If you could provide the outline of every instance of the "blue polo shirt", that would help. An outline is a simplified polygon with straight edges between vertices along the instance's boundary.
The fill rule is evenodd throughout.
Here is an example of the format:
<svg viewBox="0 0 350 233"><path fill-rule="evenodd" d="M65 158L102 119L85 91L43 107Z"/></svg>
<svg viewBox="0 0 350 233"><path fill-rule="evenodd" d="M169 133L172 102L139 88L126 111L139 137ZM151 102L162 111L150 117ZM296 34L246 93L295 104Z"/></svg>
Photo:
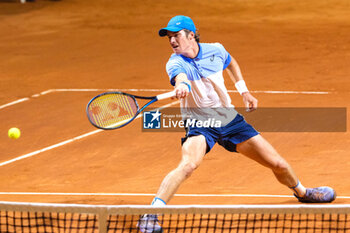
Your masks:
<svg viewBox="0 0 350 233"><path fill-rule="evenodd" d="M170 79L171 84L175 86L175 82L174 78L181 73L185 73L191 84L191 91L188 96L180 101L181 111L183 115L190 116L189 119L213 118L217 119L219 116L224 125L233 120L237 113L234 109L231 103L231 99L228 93L224 82L223 71L230 63L232 58L222 45L218 43L199 43L199 52L196 58L193 59L182 56L183 55L172 54L166 66L166 69Z"/></svg>

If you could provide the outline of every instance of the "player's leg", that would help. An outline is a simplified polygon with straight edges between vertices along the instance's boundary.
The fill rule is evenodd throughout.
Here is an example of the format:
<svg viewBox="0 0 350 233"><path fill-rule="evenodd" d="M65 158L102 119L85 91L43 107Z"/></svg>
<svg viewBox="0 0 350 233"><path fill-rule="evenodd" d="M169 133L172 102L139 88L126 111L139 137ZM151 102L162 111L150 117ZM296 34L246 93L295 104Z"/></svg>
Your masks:
<svg viewBox="0 0 350 233"><path fill-rule="evenodd" d="M302 186L298 180L296 175L291 167L278 153L272 146L269 142L264 139L261 135L257 135L241 143L237 144L237 151L271 169L275 175L279 182L280 182L293 190L296 197L302 202L329 202L333 201L336 197L336 193L333 189L328 187L310 188L306 189Z"/></svg>
<svg viewBox="0 0 350 233"><path fill-rule="evenodd" d="M202 161L206 151L207 146L205 137L202 134L197 136L193 136L188 138L187 139L182 146L182 159L178 166L167 175L163 180L157 193L156 197L159 198L165 202L168 202L173 196L179 187L182 182L191 175L194 170L199 166Z"/></svg>
<svg viewBox="0 0 350 233"><path fill-rule="evenodd" d="M207 147L206 138L202 135L198 135L196 136L188 137L186 141L182 144L182 157L181 161L176 168L169 173L163 180L158 191L156 196L153 201L152 205L160 206L161 205L165 205L173 196L177 190L184 180L190 176L193 172L200 164L206 152ZM161 226L159 223L157 215L143 215L138 222L138 226L141 232L150 233L160 233L163 231Z"/></svg>
<svg viewBox="0 0 350 233"><path fill-rule="evenodd" d="M256 161L264 166L269 168L272 170L279 182L289 187L293 187L297 185L298 181L297 177L291 167L278 153L271 145L269 142L268 142L259 134L241 143L237 144L237 151L246 156ZM305 194L305 190L301 190L302 193L298 193L302 196Z"/></svg>

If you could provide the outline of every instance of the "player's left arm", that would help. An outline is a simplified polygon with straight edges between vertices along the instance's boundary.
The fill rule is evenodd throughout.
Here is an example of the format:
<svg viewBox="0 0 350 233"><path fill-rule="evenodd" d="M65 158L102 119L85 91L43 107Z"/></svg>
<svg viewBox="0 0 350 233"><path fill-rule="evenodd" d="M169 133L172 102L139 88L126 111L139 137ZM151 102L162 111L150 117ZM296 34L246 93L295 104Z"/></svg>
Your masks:
<svg viewBox="0 0 350 233"><path fill-rule="evenodd" d="M232 57L231 56L231 61L227 67L226 70L228 74L231 79L235 84L235 86L238 91L243 98L243 101L247 109L247 111L253 111L257 109L258 104L258 100L253 96L252 96L247 87L244 80L239 66L236 60Z"/></svg>

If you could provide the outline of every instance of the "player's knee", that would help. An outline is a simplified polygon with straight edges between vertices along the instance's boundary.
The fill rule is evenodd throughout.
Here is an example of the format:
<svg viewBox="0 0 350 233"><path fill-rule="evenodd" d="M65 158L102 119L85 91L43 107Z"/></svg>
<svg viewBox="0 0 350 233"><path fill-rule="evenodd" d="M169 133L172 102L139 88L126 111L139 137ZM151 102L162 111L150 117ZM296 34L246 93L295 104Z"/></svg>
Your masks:
<svg viewBox="0 0 350 233"><path fill-rule="evenodd" d="M192 162L187 162L182 165L182 170L186 178L190 176L191 176L191 175L198 166L198 165Z"/></svg>
<svg viewBox="0 0 350 233"><path fill-rule="evenodd" d="M288 171L290 166L289 165L284 159L278 159L273 165L272 170L277 173L283 173Z"/></svg>

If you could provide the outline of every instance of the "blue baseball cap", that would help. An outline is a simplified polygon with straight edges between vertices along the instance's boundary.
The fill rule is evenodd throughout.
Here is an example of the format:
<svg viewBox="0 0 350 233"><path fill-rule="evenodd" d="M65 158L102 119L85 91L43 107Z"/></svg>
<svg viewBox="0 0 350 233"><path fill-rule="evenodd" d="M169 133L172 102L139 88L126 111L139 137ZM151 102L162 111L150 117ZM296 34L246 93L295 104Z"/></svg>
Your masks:
<svg viewBox="0 0 350 233"><path fill-rule="evenodd" d="M180 15L173 17L168 23L167 27L163 28L159 30L159 36L163 37L167 35L167 31L176 32L185 29L189 30L195 33L196 32L196 28L191 18L186 16Z"/></svg>

